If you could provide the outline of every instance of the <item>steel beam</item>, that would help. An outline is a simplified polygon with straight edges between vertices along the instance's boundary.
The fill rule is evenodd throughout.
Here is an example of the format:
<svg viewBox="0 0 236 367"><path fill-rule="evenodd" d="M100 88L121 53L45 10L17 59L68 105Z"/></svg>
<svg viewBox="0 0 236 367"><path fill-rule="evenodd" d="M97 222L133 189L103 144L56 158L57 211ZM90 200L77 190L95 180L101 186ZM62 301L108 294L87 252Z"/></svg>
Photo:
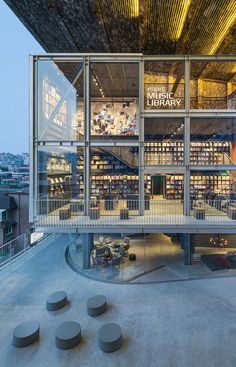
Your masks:
<svg viewBox="0 0 236 367"><path fill-rule="evenodd" d="M90 184L91 186L90 177L90 67L89 58L85 58L84 63L84 93L85 97L84 104L84 141L85 145L84 156L84 213L87 217L89 215L90 203Z"/></svg>
<svg viewBox="0 0 236 367"><path fill-rule="evenodd" d="M139 64L139 112L138 116L139 116L138 122L139 128L139 203L140 201L139 209L139 213L142 217L143 216L145 212L145 205L144 201L145 199L144 188L145 184L144 183L144 119L143 115L144 107L144 62L141 60Z"/></svg>

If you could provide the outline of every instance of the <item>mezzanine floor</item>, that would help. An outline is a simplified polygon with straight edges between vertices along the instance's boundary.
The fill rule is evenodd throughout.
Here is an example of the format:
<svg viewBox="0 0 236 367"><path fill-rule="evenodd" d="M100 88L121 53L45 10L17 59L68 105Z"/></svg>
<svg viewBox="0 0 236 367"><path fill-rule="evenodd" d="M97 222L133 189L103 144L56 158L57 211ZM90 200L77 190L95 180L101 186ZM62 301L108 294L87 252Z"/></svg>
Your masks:
<svg viewBox="0 0 236 367"><path fill-rule="evenodd" d="M132 231L136 233L141 232L147 233L154 232L171 232L178 233L189 232L194 233L199 232L206 233L215 232L216 225L219 232L226 233L230 231L235 232L235 221L229 218L224 211L216 209L205 202L206 216L204 220L198 220L193 217L193 213L189 216L183 216L183 203L179 200L151 200L149 210L145 210L145 216L139 216L137 210L129 210L129 220L124 220L120 219L120 209L126 207L125 201L120 201L114 210L105 210L103 201L100 204L100 219L90 219L89 216L84 216L82 212L78 213L73 213L69 219L59 219L59 210L67 208L68 204L64 205L48 214L38 215L35 224L37 230L53 231L62 232L80 232L87 231L96 233L101 232L119 232Z"/></svg>
<svg viewBox="0 0 236 367"><path fill-rule="evenodd" d="M7 276L3 277L0 284L1 325L0 334L1 356L1 367L24 367L60 367L81 365L85 367L92 367L98 360L101 367L117 366L154 367L158 366L193 367L232 367L236 366L235 345L236 301L236 287L235 278L225 278L154 284L117 284L99 283L76 274L65 264L64 253L69 240L67 235L63 235L51 245ZM97 333L100 326L111 321L119 323L123 330L124 344L119 351L109 354L102 353L97 345ZM67 320L77 320L82 326L82 343L72 350L58 350L55 345L55 331L58 325ZM14 348L11 343L12 330L18 323L30 319L37 319L40 323L40 341L26 348ZM98 292L104 294L107 298L109 307L106 313L92 320L86 313L86 300ZM61 289L67 290L70 302L66 307L53 313L46 311L45 303L48 295L52 292Z"/></svg>

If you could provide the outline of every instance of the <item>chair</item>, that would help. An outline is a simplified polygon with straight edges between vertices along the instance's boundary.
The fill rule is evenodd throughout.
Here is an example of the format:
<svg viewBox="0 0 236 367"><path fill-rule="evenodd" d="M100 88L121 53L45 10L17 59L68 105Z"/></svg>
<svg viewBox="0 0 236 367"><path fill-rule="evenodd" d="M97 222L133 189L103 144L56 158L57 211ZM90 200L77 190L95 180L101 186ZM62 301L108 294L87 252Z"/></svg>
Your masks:
<svg viewBox="0 0 236 367"><path fill-rule="evenodd" d="M105 238L105 242L106 244L110 244L112 241L111 237L110 236Z"/></svg>
<svg viewBox="0 0 236 367"><path fill-rule="evenodd" d="M105 266L106 263L105 262L103 258L104 257L96 257L92 255L92 260L93 264L97 269L99 265Z"/></svg>
<svg viewBox="0 0 236 367"><path fill-rule="evenodd" d="M102 236L99 236L98 241L101 243L99 244L104 244L104 239L106 239Z"/></svg>
<svg viewBox="0 0 236 367"><path fill-rule="evenodd" d="M107 262L107 265L112 267L114 271L115 267L116 268L120 269L120 265L122 261L122 256L119 256L115 257Z"/></svg>
<svg viewBox="0 0 236 367"><path fill-rule="evenodd" d="M100 247L102 248L97 248L95 251L95 255L96 259L97 257L101 257L104 256L105 253L107 248L105 247Z"/></svg>
<svg viewBox="0 0 236 367"><path fill-rule="evenodd" d="M130 245L128 244L124 244L120 246L119 251L120 255L123 256L128 256L128 251L130 247Z"/></svg>
<svg viewBox="0 0 236 367"><path fill-rule="evenodd" d="M127 253L128 256L128 251L130 247L130 244L126 244L123 246L125 253Z"/></svg>

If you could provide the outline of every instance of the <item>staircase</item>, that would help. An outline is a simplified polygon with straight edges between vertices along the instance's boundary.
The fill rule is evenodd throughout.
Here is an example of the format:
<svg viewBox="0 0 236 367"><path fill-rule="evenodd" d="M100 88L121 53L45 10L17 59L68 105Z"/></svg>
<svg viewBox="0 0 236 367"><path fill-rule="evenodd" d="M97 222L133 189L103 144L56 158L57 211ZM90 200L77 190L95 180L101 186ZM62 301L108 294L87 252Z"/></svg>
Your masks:
<svg viewBox="0 0 236 367"><path fill-rule="evenodd" d="M131 168L138 168L138 154L131 153L129 147L105 147L101 149L104 153L108 153L112 155L116 158L121 161L125 164Z"/></svg>

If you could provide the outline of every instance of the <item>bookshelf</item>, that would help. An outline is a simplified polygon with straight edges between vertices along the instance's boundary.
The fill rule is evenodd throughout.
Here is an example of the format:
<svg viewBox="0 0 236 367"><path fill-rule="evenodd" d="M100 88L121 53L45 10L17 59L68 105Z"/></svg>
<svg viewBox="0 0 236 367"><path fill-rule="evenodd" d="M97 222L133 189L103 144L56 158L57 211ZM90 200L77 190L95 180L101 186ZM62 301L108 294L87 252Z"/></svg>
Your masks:
<svg viewBox="0 0 236 367"><path fill-rule="evenodd" d="M233 182L233 180L228 174L214 175L205 174L207 175L200 174L196 174L191 176L190 184L191 186L191 191L197 191L197 198L201 199L204 198L206 191L210 191L210 192L222 195L227 195L231 193L231 186Z"/></svg>
<svg viewBox="0 0 236 367"><path fill-rule="evenodd" d="M201 165L208 164L213 165L228 164L227 160L227 156L230 156L230 143L228 142L214 141L207 141L205 142L191 142L190 154L191 164L194 165Z"/></svg>
<svg viewBox="0 0 236 367"><path fill-rule="evenodd" d="M164 165L173 164L184 165L184 143L181 141L160 141L158 142L145 142L145 164L150 165L157 165L161 164ZM191 150L190 161L192 165L213 165L228 164L227 159L230 155L230 142L210 141L206 141L204 142L191 142Z"/></svg>
<svg viewBox="0 0 236 367"><path fill-rule="evenodd" d="M166 187L165 198L168 199L181 199L183 194L183 189L184 179L183 175L167 175L166 178Z"/></svg>
<svg viewBox="0 0 236 367"><path fill-rule="evenodd" d="M162 142L146 142L145 145L144 149L145 155L145 164L149 165L168 164L183 164L184 162L184 147L183 142L178 142L164 141Z"/></svg>

